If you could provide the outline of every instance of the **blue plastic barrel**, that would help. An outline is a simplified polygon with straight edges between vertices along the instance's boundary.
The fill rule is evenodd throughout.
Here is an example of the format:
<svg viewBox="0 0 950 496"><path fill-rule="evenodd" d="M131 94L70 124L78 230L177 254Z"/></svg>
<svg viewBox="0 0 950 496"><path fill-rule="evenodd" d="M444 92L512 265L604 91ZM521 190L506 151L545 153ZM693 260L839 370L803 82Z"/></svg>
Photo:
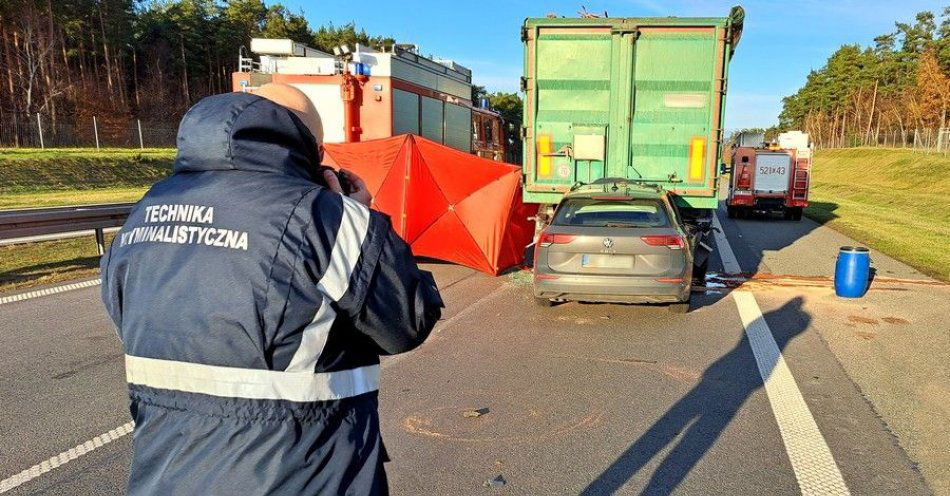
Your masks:
<svg viewBox="0 0 950 496"><path fill-rule="evenodd" d="M856 247L846 246L840 248L836 266L834 283L837 296L843 298L860 298L864 296L869 285L870 263L869 249L862 247Z"/></svg>

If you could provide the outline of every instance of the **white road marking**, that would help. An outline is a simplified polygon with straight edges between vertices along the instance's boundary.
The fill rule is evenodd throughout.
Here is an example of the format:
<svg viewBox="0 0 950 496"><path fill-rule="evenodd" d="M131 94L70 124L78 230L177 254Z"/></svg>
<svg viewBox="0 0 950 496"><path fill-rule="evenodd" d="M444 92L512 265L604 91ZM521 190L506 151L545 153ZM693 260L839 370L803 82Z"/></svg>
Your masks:
<svg viewBox="0 0 950 496"><path fill-rule="evenodd" d="M476 301L450 318L438 322L432 331L429 340L433 336L452 326L459 320L467 316L483 305L493 300L498 296L510 288L511 284L505 283L487 295ZM402 354L384 357L381 362L381 369L384 369L410 354L404 353Z"/></svg>
<svg viewBox="0 0 950 496"><path fill-rule="evenodd" d="M717 228L713 232L725 272L733 274L740 273L741 269L736 257L730 246L727 238L725 235L717 214L714 212L712 219L714 228Z"/></svg>
<svg viewBox="0 0 950 496"><path fill-rule="evenodd" d="M738 309L747 336L787 453L801 491L802 495L846 495L850 494L832 454L815 421L780 350L753 294L747 291L736 290L731 293ZM717 246L726 272L739 273L741 269L724 233L714 231ZM713 221L715 227L722 229L718 217L714 212Z"/></svg>
<svg viewBox="0 0 950 496"><path fill-rule="evenodd" d="M129 422L91 439L14 475L0 481L0 493L4 493L84 455L95 450L132 432L134 427L134 422Z"/></svg>
<svg viewBox="0 0 950 496"><path fill-rule="evenodd" d="M490 293L449 318L437 323L433 330L433 334L440 332L453 325L458 320L468 315L486 303L492 300L511 287L507 282Z"/></svg>
<svg viewBox="0 0 950 496"><path fill-rule="evenodd" d="M63 285L4 297L0 297L0 304L4 304L26 300L30 299L64 292L72 290L96 286L101 284L101 279L96 279Z"/></svg>

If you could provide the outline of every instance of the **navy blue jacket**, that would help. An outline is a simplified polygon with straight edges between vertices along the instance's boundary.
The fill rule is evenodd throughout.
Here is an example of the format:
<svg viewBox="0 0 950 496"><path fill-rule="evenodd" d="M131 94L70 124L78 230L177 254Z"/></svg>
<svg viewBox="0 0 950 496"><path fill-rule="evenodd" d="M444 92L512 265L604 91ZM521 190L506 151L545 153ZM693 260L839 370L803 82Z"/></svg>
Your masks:
<svg viewBox="0 0 950 496"><path fill-rule="evenodd" d="M438 319L442 303L431 275L417 268L408 246L393 232L388 218L318 184L316 141L300 120L287 109L252 94L232 93L205 98L188 111L180 124L174 174L154 185L133 210L101 262L103 300L123 343L135 430L129 494L379 494L387 491L377 410L379 355L405 352L422 343Z"/></svg>

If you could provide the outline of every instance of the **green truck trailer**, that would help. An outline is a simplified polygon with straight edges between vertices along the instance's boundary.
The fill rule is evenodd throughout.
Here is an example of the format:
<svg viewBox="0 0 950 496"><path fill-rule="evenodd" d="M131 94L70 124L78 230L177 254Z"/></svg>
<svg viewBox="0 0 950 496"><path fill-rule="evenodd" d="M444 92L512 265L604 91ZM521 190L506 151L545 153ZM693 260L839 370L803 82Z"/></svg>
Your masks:
<svg viewBox="0 0 950 496"><path fill-rule="evenodd" d="M523 135L524 202L540 204L539 219L543 219L572 187L607 177L655 185L672 193L679 207L702 216L716 209L728 65L741 35L744 13L740 7L734 7L727 18L528 18L521 29L524 46L524 116Z"/></svg>

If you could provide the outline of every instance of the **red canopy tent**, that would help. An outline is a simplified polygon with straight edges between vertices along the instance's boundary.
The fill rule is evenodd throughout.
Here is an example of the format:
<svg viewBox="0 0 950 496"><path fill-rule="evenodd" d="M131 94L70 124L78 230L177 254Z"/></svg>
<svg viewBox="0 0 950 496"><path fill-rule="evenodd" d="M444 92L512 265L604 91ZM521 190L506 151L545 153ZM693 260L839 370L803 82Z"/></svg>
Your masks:
<svg viewBox="0 0 950 496"><path fill-rule="evenodd" d="M325 164L351 170L363 178L374 197L372 208L389 215L398 234L411 245L414 254L456 263L495 275L504 269L522 263L525 246L532 240L534 225L527 219L536 211L522 202L520 182L522 172L518 167L477 157L413 135L400 136L364 142L325 145Z"/></svg>

